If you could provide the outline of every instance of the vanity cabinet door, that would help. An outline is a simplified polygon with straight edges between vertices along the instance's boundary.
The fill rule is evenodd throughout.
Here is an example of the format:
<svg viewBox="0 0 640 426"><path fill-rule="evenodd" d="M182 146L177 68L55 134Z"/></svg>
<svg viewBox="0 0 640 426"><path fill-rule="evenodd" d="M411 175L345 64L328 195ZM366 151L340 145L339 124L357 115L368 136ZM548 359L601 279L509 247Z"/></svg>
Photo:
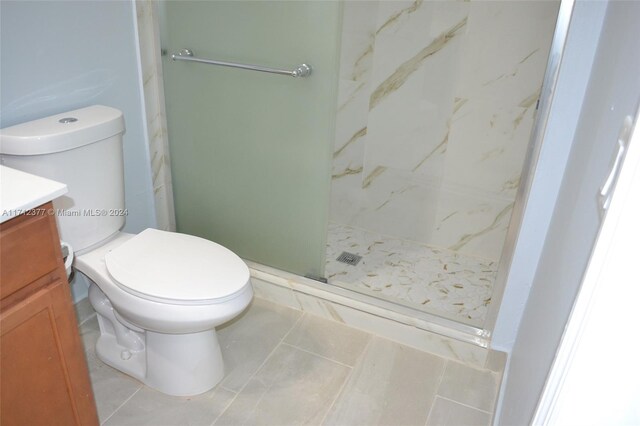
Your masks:
<svg viewBox="0 0 640 426"><path fill-rule="evenodd" d="M2 224L0 228L0 263L3 291L0 300L0 422L1 426L20 425L97 425L98 420L86 362L62 258L54 216L44 218L18 217ZM24 283L25 276L29 276L33 281Z"/></svg>
<svg viewBox="0 0 640 426"><path fill-rule="evenodd" d="M86 377L87 372L82 352L77 350L75 321L69 321L73 314L65 300L69 297L65 282L59 281L52 286L44 288L2 313L0 321L1 336L0 345L0 357L1 405L0 424L4 425L86 425L97 424L93 398L89 382Z"/></svg>

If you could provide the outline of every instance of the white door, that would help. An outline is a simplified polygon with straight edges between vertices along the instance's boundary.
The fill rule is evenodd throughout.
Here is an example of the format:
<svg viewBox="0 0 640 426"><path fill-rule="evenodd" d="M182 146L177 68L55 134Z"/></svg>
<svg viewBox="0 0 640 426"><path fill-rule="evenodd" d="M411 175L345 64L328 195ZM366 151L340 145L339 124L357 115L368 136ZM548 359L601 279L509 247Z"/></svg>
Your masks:
<svg viewBox="0 0 640 426"><path fill-rule="evenodd" d="M534 418L533 424L586 425L640 424L640 344L638 339L640 292L640 128L637 114L634 128L632 116L627 117L621 127L620 150L607 181L603 183L603 193L600 198L604 219L563 337Z"/></svg>

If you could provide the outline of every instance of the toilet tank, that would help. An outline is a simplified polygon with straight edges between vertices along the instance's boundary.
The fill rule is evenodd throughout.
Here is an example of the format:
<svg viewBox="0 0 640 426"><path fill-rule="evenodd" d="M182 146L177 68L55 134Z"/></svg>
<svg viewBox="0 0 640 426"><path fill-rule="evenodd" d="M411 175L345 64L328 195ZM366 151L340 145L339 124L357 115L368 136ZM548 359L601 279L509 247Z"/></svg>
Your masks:
<svg viewBox="0 0 640 426"><path fill-rule="evenodd" d="M0 131L0 162L6 166L64 183L69 187L66 195L55 199L53 203L61 238L72 246L79 254L109 239L121 229L125 222L124 186L122 136L125 131L123 113L115 108L96 105L5 128Z"/></svg>

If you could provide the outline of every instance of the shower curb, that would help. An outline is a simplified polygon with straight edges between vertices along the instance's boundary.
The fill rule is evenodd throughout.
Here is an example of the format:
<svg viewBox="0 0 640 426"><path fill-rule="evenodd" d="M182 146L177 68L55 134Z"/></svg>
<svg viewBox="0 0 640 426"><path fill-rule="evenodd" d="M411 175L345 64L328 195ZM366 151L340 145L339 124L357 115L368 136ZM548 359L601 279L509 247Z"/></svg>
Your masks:
<svg viewBox="0 0 640 426"><path fill-rule="evenodd" d="M407 313L398 312L398 306L393 310L380 306L383 302L372 304L369 297L335 287L290 273L245 260L250 268L255 296L261 298L353 327L423 351L480 368L491 368L491 360L495 357L494 352L488 348L489 341L482 330L438 318L429 321L428 315L418 318ZM447 323L452 323L450 328Z"/></svg>

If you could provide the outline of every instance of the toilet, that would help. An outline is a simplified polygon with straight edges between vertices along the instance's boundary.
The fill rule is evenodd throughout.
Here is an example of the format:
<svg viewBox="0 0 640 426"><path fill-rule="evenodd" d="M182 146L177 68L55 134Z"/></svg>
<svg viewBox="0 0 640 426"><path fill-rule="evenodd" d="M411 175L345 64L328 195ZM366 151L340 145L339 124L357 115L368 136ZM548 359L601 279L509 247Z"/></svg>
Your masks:
<svg viewBox="0 0 640 426"><path fill-rule="evenodd" d="M123 113L115 108L96 105L2 129L0 135L0 160L4 165L67 184L70 192L54 201L61 238L72 246L76 254L74 268L90 278L89 299L97 314L100 332L95 351L103 362L166 394L180 396L196 395L211 389L224 377L224 363L215 328L240 314L249 304L253 296L248 267L237 255L219 244L194 236L152 229L133 234L122 232L127 212L124 205L123 135L125 131Z"/></svg>

